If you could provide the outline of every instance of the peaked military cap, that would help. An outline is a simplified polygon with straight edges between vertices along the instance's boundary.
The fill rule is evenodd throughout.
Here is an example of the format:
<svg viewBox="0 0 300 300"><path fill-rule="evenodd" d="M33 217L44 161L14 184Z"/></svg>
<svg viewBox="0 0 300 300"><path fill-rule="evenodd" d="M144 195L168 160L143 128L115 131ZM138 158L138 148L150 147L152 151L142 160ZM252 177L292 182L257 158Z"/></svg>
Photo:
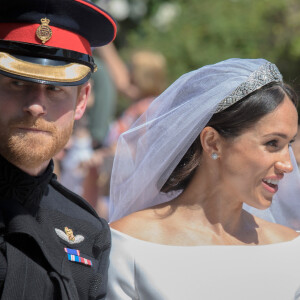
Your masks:
<svg viewBox="0 0 300 300"><path fill-rule="evenodd" d="M64 85L79 85L87 81L97 68L92 57L91 47L97 47L105 45L113 41L116 35L116 23L108 13L88 0L1 0L0 21L0 74L14 78L45 84Z"/></svg>

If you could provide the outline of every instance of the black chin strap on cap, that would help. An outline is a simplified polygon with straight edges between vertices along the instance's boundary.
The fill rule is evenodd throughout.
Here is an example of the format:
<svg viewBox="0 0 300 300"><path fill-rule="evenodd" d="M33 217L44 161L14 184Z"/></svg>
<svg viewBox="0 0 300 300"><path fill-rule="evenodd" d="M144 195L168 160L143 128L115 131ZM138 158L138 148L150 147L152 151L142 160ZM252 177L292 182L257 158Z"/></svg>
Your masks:
<svg viewBox="0 0 300 300"><path fill-rule="evenodd" d="M53 60L62 61L66 63L69 62L74 62L82 64L90 67L92 72L95 72L97 69L97 67L92 56L75 51L58 48L31 44L19 42L8 41L4 40L0 40L0 52L4 52L9 53L15 56L20 55L26 57L26 61L31 61L32 62L39 57L46 58ZM32 59L30 60L30 56Z"/></svg>

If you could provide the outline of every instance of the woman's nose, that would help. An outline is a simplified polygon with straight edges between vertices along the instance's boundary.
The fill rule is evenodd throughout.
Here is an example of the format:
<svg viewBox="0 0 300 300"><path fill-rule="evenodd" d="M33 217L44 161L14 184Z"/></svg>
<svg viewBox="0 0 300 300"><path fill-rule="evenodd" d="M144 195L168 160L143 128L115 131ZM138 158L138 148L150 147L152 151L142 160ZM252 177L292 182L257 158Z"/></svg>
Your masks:
<svg viewBox="0 0 300 300"><path fill-rule="evenodd" d="M293 166L290 157L289 150L288 148L285 152L275 164L276 169L282 173L289 173L293 171Z"/></svg>

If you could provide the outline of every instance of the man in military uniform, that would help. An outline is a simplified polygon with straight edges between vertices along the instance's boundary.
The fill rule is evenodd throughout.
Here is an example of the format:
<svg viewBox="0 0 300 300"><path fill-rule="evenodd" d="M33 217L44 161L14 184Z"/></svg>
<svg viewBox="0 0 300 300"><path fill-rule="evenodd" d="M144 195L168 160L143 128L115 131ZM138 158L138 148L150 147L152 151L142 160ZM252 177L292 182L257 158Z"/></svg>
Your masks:
<svg viewBox="0 0 300 300"><path fill-rule="evenodd" d="M88 203L58 183L53 172L53 163L51 158L64 147L71 134L74 120L80 119L84 112L90 90L89 77L96 69L91 53L91 48L104 45L112 41L116 33L115 21L104 11L88 0L1 0L0 23L0 291L1 299L9 300L34 299L104 299L106 291L108 260L110 245L110 233L107 223L98 217Z"/></svg>

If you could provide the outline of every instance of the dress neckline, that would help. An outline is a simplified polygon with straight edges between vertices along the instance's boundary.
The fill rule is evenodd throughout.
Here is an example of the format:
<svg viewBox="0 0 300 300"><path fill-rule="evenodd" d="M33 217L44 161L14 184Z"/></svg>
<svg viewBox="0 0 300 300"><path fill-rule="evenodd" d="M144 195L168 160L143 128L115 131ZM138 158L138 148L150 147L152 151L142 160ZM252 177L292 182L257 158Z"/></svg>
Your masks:
<svg viewBox="0 0 300 300"><path fill-rule="evenodd" d="M280 246L285 244L289 244L299 242L300 244L300 235L293 239L288 241L281 242L268 244L258 245L199 245L189 246L175 245L171 245L156 243L136 238L124 233L110 227L111 232L119 237L142 245L146 245L156 247L163 247L170 248L193 249L197 249L205 247L206 248L210 247L217 248L215 247L225 248L229 248L231 247L240 249L241 248L250 248L257 247L262 248L260 247Z"/></svg>

